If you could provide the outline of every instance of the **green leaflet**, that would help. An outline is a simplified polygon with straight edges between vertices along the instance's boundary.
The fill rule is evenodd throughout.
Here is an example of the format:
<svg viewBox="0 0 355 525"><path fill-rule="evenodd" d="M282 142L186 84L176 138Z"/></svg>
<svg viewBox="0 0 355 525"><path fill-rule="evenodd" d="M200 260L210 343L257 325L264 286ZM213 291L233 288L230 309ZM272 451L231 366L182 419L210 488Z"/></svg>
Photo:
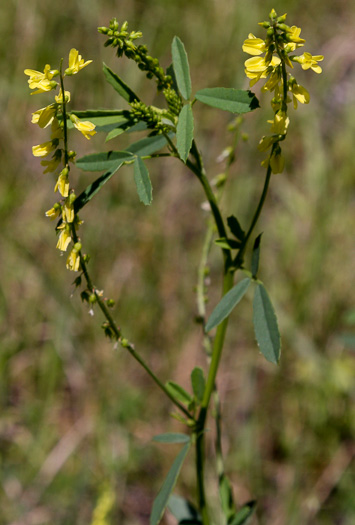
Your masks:
<svg viewBox="0 0 355 525"><path fill-rule="evenodd" d="M102 187L118 170L124 163L118 163L115 168L107 172L102 175L92 183L75 199L74 203L74 207L75 213L78 213L80 209L84 207Z"/></svg>
<svg viewBox="0 0 355 525"><path fill-rule="evenodd" d="M166 137L162 135L154 135L156 136L147 137L131 144L126 151L112 151L92 154L79 158L76 162L76 166L81 169L87 171L98 171L114 169L120 162L125 162L133 160L133 156L148 156L162 149L167 143Z"/></svg>
<svg viewBox="0 0 355 525"><path fill-rule="evenodd" d="M187 54L184 45L179 37L175 36L172 43L172 52L173 66L178 87L181 94L185 100L189 100L191 93L191 83L189 66Z"/></svg>
<svg viewBox="0 0 355 525"><path fill-rule="evenodd" d="M253 305L253 322L256 339L261 352L267 360L274 364L278 364L280 358L281 344L280 335L276 315L270 299L263 284L258 284L255 290Z"/></svg>
<svg viewBox="0 0 355 525"><path fill-rule="evenodd" d="M160 434L153 437L153 441L157 442L170 444L175 443L185 443L190 442L190 436L186 434L180 433L167 433L163 434Z"/></svg>
<svg viewBox="0 0 355 525"><path fill-rule="evenodd" d="M198 402L201 403L204 394L205 388L205 380L203 371L200 367L196 367L192 370L191 377L191 382L194 394Z"/></svg>
<svg viewBox="0 0 355 525"><path fill-rule="evenodd" d="M152 201L152 185L150 179L148 170L145 165L142 159L138 155L134 162L134 178L140 200L142 202L146 205L150 205Z"/></svg>
<svg viewBox="0 0 355 525"><path fill-rule="evenodd" d="M232 88L206 88L197 92L195 96L196 99L205 104L213 107L231 112L240 114L249 112L259 107L259 103L254 93L248 90L239 90Z"/></svg>
<svg viewBox="0 0 355 525"><path fill-rule="evenodd" d="M209 318L205 328L206 333L219 324L229 315L242 298L246 292L251 282L250 278L245 278L236 285L228 292L223 296L221 300L217 305Z"/></svg>
<svg viewBox="0 0 355 525"><path fill-rule="evenodd" d="M189 154L192 145L193 137L194 125L192 109L190 103L183 106L178 118L178 122L176 131L177 145L177 149L181 159L185 162Z"/></svg>
<svg viewBox="0 0 355 525"><path fill-rule="evenodd" d="M189 501L181 497L171 493L168 503L168 508L169 510L177 520L179 524L191 524L198 525L202 524L201 518L199 513Z"/></svg>
<svg viewBox="0 0 355 525"><path fill-rule="evenodd" d="M247 525L256 508L256 501L251 501L246 504L229 520L228 521L228 525Z"/></svg>
<svg viewBox="0 0 355 525"><path fill-rule="evenodd" d="M188 453L190 447L190 443L187 443L182 449L176 458L157 496L154 501L150 518L150 525L158 525L161 520L169 500L170 495L175 486L178 477L183 463Z"/></svg>
<svg viewBox="0 0 355 525"><path fill-rule="evenodd" d="M111 151L109 152L105 152L92 154L82 157L76 161L76 166L81 169L85 171L99 171L108 170L112 171L119 165L127 161L135 159L131 152L125 151Z"/></svg>
<svg viewBox="0 0 355 525"><path fill-rule="evenodd" d="M103 66L103 71L106 79L109 84L129 103L140 100L138 96L132 91L126 83L122 80L104 63Z"/></svg>

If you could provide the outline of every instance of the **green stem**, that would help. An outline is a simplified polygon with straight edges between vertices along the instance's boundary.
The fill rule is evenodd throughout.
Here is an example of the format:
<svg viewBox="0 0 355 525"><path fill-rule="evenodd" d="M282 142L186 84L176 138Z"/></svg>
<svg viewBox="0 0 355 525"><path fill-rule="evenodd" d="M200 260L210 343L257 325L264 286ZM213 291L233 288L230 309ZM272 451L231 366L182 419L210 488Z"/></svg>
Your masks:
<svg viewBox="0 0 355 525"><path fill-rule="evenodd" d="M65 92L64 85L64 81L62 71L62 67L63 59L61 59L60 66L60 82L62 94L62 108L63 118L64 140L64 161L65 167L69 169L68 141L67 118L66 107Z"/></svg>
<svg viewBox="0 0 355 525"><path fill-rule="evenodd" d="M96 288L94 287L88 272L87 267L81 252L80 253L80 260L81 268L87 284L88 289L94 293L96 298L96 301L109 324L118 341L123 348L127 349L132 356L143 368L153 380L156 384L173 403L189 418L191 418L190 412L177 400L175 398L149 367L142 357L138 354L131 343L123 338L121 331L117 326L106 305L98 293ZM78 242L78 238L74 226L72 232L74 243Z"/></svg>
<svg viewBox="0 0 355 525"><path fill-rule="evenodd" d="M267 194L271 177L272 172L271 167L269 162L266 174L262 193L257 207L253 217L249 228L243 240L243 242L235 260L234 267L235 269L239 269L242 266L244 253L249 239L256 225L262 210ZM271 153L272 156L275 146L274 143Z"/></svg>

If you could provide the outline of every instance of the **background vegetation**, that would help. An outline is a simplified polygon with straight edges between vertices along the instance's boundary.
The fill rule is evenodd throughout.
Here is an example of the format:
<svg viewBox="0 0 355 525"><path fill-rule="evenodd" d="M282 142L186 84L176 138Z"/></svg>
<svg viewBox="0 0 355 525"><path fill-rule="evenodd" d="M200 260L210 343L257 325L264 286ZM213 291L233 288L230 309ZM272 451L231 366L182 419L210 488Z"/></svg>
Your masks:
<svg viewBox="0 0 355 525"><path fill-rule="evenodd" d="M354 382L355 312L353 300L354 168L354 10L348 1L208 0L169 2L162 0L63 0L59 2L7 0L0 5L0 105L1 109L0 246L0 407L0 525L85 525L91 522L95 507L116 496L106 523L125 525L147 524L152 501L176 450L151 443L152 435L181 427L168 416L171 406L123 350L115 350L103 336L99 311L92 318L71 285L73 279L55 247L54 227L43 215L54 201L52 174L42 175L38 160L31 156L31 146L47 139L30 121L31 112L46 105L46 95L30 97L23 69L42 69L46 62L54 66L74 47L95 63L68 83L75 109L123 107L122 102L105 82L101 70L102 60L115 70L150 104L156 96L151 86L126 59L118 61L95 29L114 16L143 31L145 42L166 67L170 62L170 42L176 33L184 42L189 55L194 90L208 86L246 87L241 46L249 31L258 34L257 22L265 19L271 8L288 13L288 22L300 26L309 52L326 55L321 76L308 72L296 78L310 90L312 103L293 114L286 148L287 172L273 177L271 191L258 229L264 233L261 276L273 297L283 337L283 355L279 368L269 365L256 351L248 300L233 315L219 380L225 421L224 449L236 496L240 503L255 497L259 502L255 525L352 525L355 520L355 483L352 459L354 451ZM122 170L82 214L85 224L82 232L86 251L92 255L91 269L100 287L117 301L115 312L127 335L162 376L188 385L187 370L202 364L200 328L192 322L196 313L194 287L206 218L198 184L177 163L149 161L155 198L149 210L138 202L130 169ZM241 130L251 138L240 143L222 207L247 222L250 200L260 192L262 182L261 157L256 148L270 114L268 98L261 96L262 109L246 117ZM228 139L228 114L200 106L196 131L212 177L223 169L216 161ZM216 249L211 256L210 309L219 298L219 253ZM101 147L102 139L97 136L89 143L74 135L72 145L81 155ZM194 485L193 470L186 463L177 492L189 496ZM77 172L76 188L84 187L93 175ZM211 502L218 497L212 471L208 491ZM108 147L123 150L124 140Z"/></svg>

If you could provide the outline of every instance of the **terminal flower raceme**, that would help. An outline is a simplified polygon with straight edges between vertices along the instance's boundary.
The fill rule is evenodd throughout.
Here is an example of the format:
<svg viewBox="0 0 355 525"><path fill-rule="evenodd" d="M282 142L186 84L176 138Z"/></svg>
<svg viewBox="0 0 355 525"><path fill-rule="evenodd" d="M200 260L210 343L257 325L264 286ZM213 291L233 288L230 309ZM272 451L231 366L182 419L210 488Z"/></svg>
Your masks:
<svg viewBox="0 0 355 525"><path fill-rule="evenodd" d="M273 93L271 104L274 114L273 120L268 121L271 125L271 135L262 138L258 147L260 151L265 151L271 148L271 152L261 164L275 173L281 173L284 168L284 160L281 153L280 142L285 139L290 121L288 115L288 104L293 101L294 108L297 109L298 103L309 104L310 96L307 90L297 82L295 78L290 74L287 68L293 68L292 62L298 62L304 70L311 69L317 73L321 73L322 69L317 63L323 60L323 55L312 56L308 51L299 56L289 55L304 44L305 40L300 37L301 27L285 25L286 14L279 17L273 8L269 15L270 22L261 22L260 25L268 31L265 39L261 39L250 33L242 46L243 51L253 56L245 61L245 74L250 80L251 87L261 79L266 79L261 91L269 91ZM292 100L288 95L289 91L292 95Z"/></svg>

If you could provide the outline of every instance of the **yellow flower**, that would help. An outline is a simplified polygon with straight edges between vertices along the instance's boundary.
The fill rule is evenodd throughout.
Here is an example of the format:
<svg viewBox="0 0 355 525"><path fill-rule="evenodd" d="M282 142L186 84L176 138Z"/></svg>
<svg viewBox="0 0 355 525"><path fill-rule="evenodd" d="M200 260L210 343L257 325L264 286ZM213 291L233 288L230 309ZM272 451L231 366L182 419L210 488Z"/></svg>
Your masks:
<svg viewBox="0 0 355 525"><path fill-rule="evenodd" d="M251 55L259 55L266 51L266 46L265 41L261 39L256 37L251 33L248 35L248 39L245 40L243 44L242 49L245 53L247 53Z"/></svg>
<svg viewBox="0 0 355 525"><path fill-rule="evenodd" d="M51 79L58 74L58 70L51 70L49 64L47 64L44 69L43 73L30 69L25 69L24 73L30 77L28 82L30 89L38 89L31 94L35 94L50 91L57 87L57 83Z"/></svg>
<svg viewBox="0 0 355 525"><path fill-rule="evenodd" d="M270 164L271 169L273 174L281 173L283 172L285 163L284 158L281 153L281 149L279 145L277 145L274 151L265 159L261 163L262 166L268 168Z"/></svg>
<svg viewBox="0 0 355 525"><path fill-rule="evenodd" d="M281 110L280 110L275 113L273 121L269 121L267 122L272 124L271 131L271 132L276 134L281 135L285 134L289 125L290 120L285 112Z"/></svg>
<svg viewBox="0 0 355 525"><path fill-rule="evenodd" d="M279 67L276 67L271 74L269 78L266 82L262 88L263 92L267 91L271 91L275 89L281 79L281 71Z"/></svg>
<svg viewBox="0 0 355 525"><path fill-rule="evenodd" d="M295 109L297 109L298 103L299 102L302 104L308 104L310 100L310 96L308 91L302 86L300 85L294 80L294 82L290 82L290 91L292 92L293 96L293 104Z"/></svg>
<svg viewBox="0 0 355 525"><path fill-rule="evenodd" d="M94 131L96 126L92 123L88 121L80 121L80 119L75 115L70 115L70 118L76 128L89 140L90 140L91 136L95 135L97 131Z"/></svg>
<svg viewBox="0 0 355 525"><path fill-rule="evenodd" d="M293 57L293 61L295 61L301 64L302 69L307 70L310 68L314 71L319 74L322 72L322 69L318 64L319 61L323 61L324 57L324 56L320 55L312 56L310 53L306 52L301 55L302 56L297 57Z"/></svg>
<svg viewBox="0 0 355 525"><path fill-rule="evenodd" d="M75 216L74 207L75 195L72 193L66 200L63 207L63 220L64 220L68 223L70 223L74 221Z"/></svg>
<svg viewBox="0 0 355 525"><path fill-rule="evenodd" d="M64 132L57 118L54 118L52 122L51 129L51 136L52 140L64 139Z"/></svg>
<svg viewBox="0 0 355 525"><path fill-rule="evenodd" d="M301 33L301 29L296 26L292 26L289 31L287 31L286 35L287 41L288 39L289 44L287 44L287 52L294 51L296 48L304 46L305 40L299 37L300 33Z"/></svg>
<svg viewBox="0 0 355 525"><path fill-rule="evenodd" d="M41 165L46 168L45 169L43 173L45 173L54 172L57 168L61 161L62 151L59 149L55 151L54 155L51 160L45 160L41 161Z"/></svg>
<svg viewBox="0 0 355 525"><path fill-rule="evenodd" d="M272 136L263 136L259 143L258 147L259 151L266 151L277 139L278 141L278 136L276 135Z"/></svg>
<svg viewBox="0 0 355 525"><path fill-rule="evenodd" d="M264 57L253 57L245 61L245 73L247 77L251 79L250 86L252 86L261 78L265 78L274 71L274 68L279 65L281 61L278 56L273 56L269 64L266 64Z"/></svg>
<svg viewBox="0 0 355 525"><path fill-rule="evenodd" d="M68 169L64 168L59 175L58 179L55 186L54 191L59 191L60 194L64 197L68 197L69 193L69 186Z"/></svg>
<svg viewBox="0 0 355 525"><path fill-rule="evenodd" d="M32 147L32 152L35 157L44 157L48 155L49 153L55 149L55 147L52 141L48 141L46 142Z"/></svg>
<svg viewBox="0 0 355 525"><path fill-rule="evenodd" d="M57 243L56 248L62 251L66 251L68 246L69 245L71 241L71 237L69 227L64 223L58 228L62 230L59 236L58 242Z"/></svg>
<svg viewBox="0 0 355 525"><path fill-rule="evenodd" d="M89 60L85 62L79 54L77 50L73 48L73 49L70 50L69 57L69 66L65 71L65 75L73 75L77 73L83 68L85 67L93 61Z"/></svg>
<svg viewBox="0 0 355 525"><path fill-rule="evenodd" d="M66 264L67 269L77 272L79 270L80 266L80 257L81 243L77 242L74 246L71 251L67 259Z"/></svg>
<svg viewBox="0 0 355 525"><path fill-rule="evenodd" d="M53 220L59 216L61 212L61 206L59 203L55 203L53 207L49 210L45 212L45 215L51 219L52 220Z"/></svg>
<svg viewBox="0 0 355 525"><path fill-rule="evenodd" d="M42 108L33 113L32 116L31 122L34 123L38 124L41 128L44 128L48 126L52 121L56 112L56 109L53 103L50 105L44 108Z"/></svg>
<svg viewBox="0 0 355 525"><path fill-rule="evenodd" d="M55 96L55 101L59 104L63 104L63 98L62 89L60 88L59 94ZM66 90L65 91L65 101L66 103L70 102L70 92Z"/></svg>

